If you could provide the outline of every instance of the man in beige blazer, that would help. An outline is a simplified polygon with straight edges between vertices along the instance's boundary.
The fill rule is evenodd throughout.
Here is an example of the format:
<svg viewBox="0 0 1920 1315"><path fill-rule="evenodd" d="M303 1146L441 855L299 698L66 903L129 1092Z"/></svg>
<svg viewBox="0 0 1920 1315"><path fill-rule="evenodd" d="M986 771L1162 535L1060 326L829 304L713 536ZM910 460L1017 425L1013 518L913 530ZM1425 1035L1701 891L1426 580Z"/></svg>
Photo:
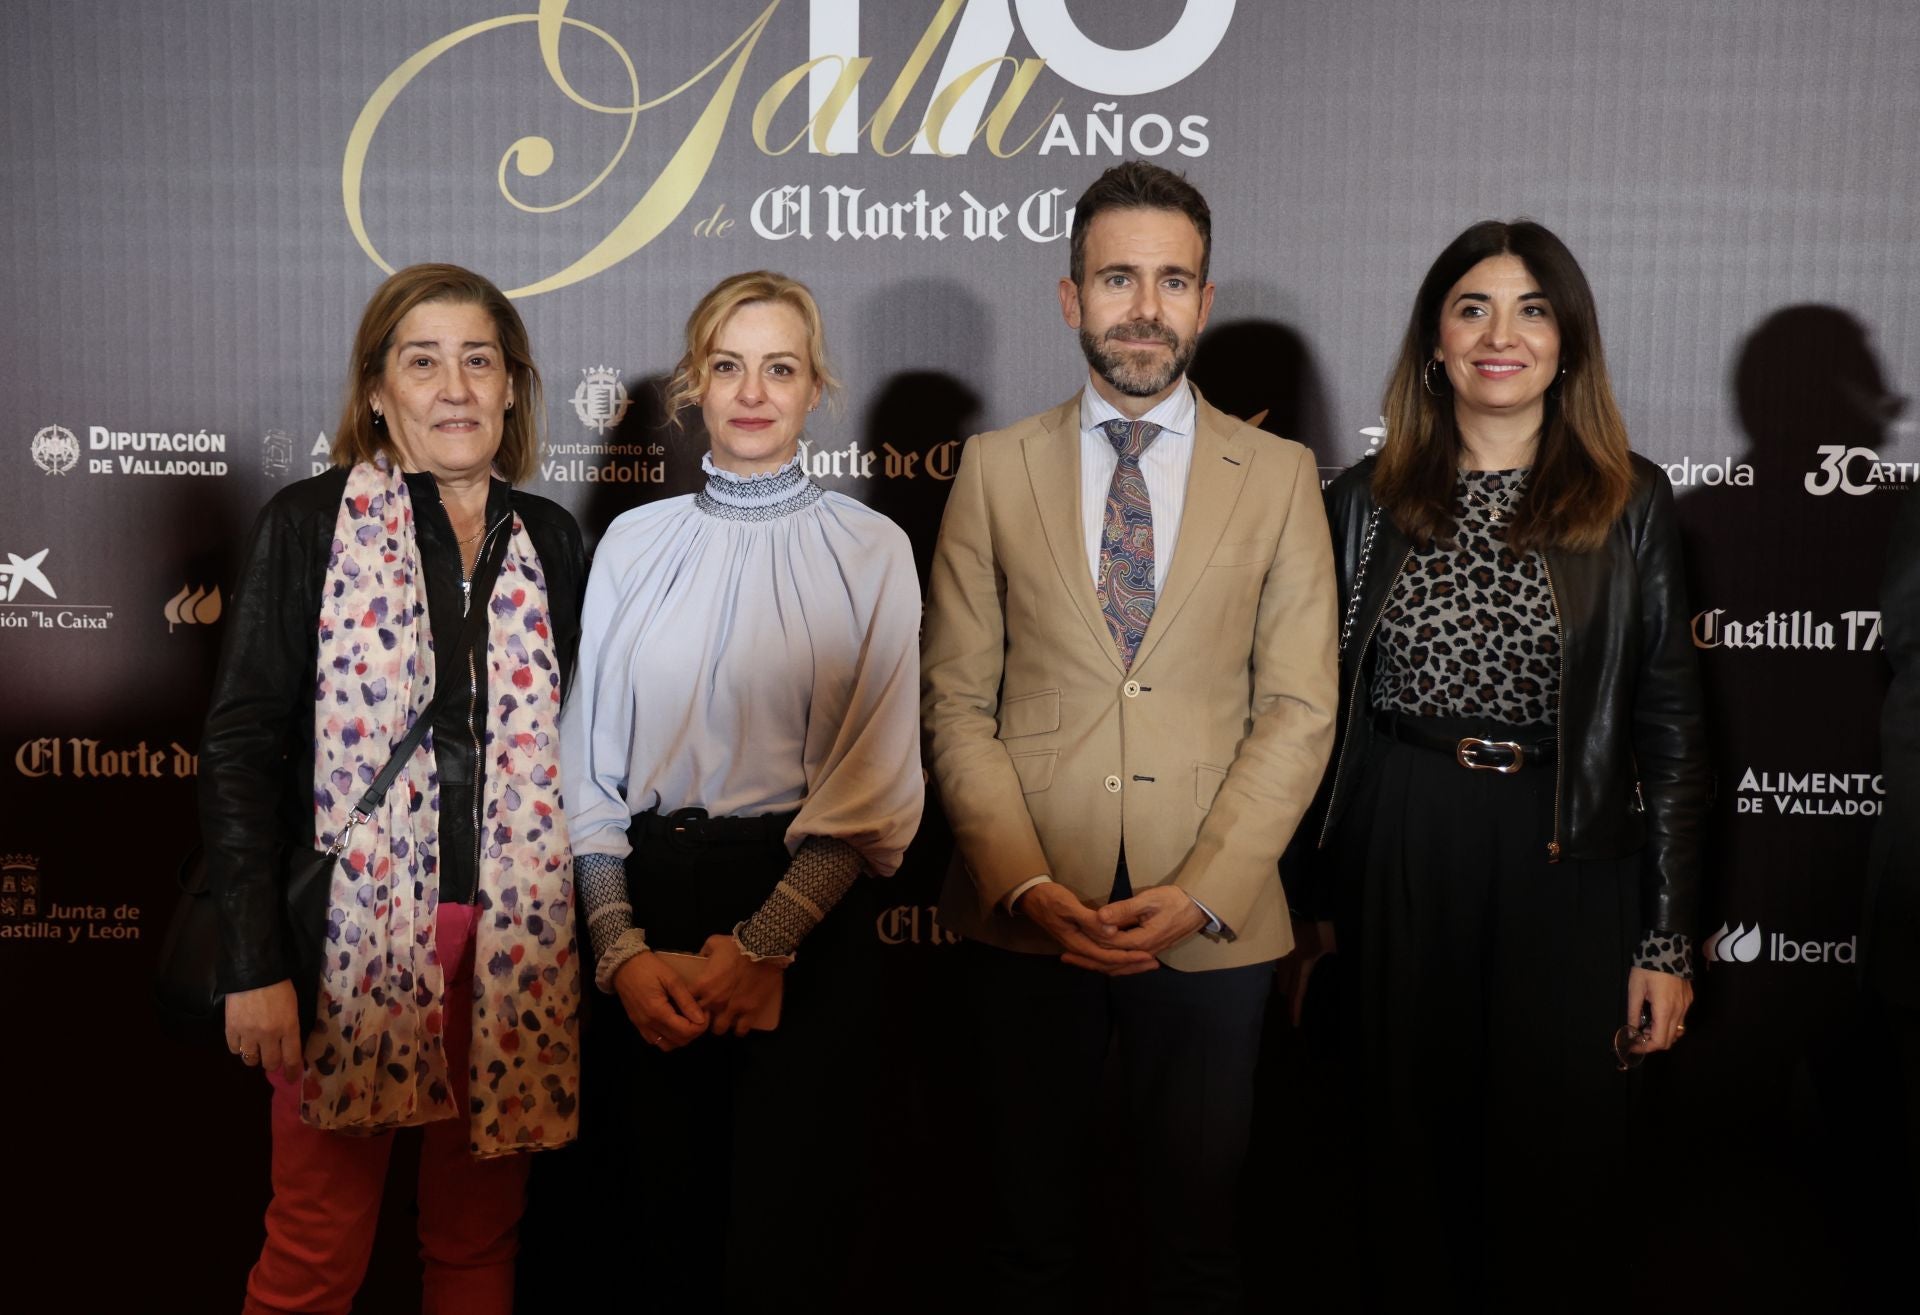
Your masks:
<svg viewBox="0 0 1920 1315"><path fill-rule="evenodd" d="M1076 1247L1089 1187L1101 1184L1118 1158L1142 1193L1120 1254L1132 1274L1149 1265L1156 1311L1239 1310L1232 1204L1251 1119L1252 1076L1274 964L1293 944L1277 862L1326 767L1336 704L1334 572L1314 460L1306 450L1217 412L1189 386L1184 371L1210 308L1210 213L1196 188L1159 166L1131 161L1106 172L1078 202L1060 305L1091 366L1084 390L1060 407L968 442L950 494L932 567L923 646L923 710L931 768L957 843L940 917L967 936L968 995L979 1010L984 1111L993 1137L996 1217L985 1239L995 1311L1073 1309ZM1115 1041L1128 1087L1127 1142L1091 1155L1108 1046Z"/></svg>

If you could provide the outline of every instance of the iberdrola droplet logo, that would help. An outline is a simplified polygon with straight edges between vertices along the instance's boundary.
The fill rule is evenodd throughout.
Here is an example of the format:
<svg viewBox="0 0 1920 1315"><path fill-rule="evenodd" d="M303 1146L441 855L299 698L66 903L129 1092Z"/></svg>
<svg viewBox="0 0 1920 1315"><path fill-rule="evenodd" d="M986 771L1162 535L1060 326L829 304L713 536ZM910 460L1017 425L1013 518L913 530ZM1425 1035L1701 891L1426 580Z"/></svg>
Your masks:
<svg viewBox="0 0 1920 1315"><path fill-rule="evenodd" d="M1763 942L1758 922L1749 929L1744 923L1736 925L1731 931L1724 921L1720 928L1707 938L1703 946L1704 957L1710 963L1751 963L1759 957Z"/></svg>

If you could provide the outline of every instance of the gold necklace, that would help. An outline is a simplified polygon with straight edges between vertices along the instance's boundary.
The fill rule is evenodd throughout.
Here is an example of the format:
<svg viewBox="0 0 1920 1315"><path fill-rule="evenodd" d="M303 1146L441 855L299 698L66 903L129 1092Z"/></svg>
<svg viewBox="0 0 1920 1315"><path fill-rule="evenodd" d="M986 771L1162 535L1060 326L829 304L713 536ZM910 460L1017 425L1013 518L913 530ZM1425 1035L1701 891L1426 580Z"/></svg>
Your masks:
<svg viewBox="0 0 1920 1315"><path fill-rule="evenodd" d="M1488 522L1495 527L1504 526L1512 513L1511 503L1524 492L1528 477L1531 473L1530 468L1510 487L1502 490L1492 498L1473 487L1471 482L1464 484L1469 504L1485 508Z"/></svg>

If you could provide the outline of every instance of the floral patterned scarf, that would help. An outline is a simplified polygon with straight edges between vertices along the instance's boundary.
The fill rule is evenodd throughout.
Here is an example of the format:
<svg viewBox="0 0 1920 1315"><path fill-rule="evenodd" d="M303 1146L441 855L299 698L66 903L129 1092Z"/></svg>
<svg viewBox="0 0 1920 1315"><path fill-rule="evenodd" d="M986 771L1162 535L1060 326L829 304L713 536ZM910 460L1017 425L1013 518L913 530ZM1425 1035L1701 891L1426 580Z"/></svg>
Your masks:
<svg viewBox="0 0 1920 1315"><path fill-rule="evenodd" d="M301 1116L312 1126L365 1133L457 1117L443 1040L447 1008L473 1009L469 1078L470 1147L477 1157L559 1146L577 1131L579 966L575 941L571 858L558 778L559 663L549 626L544 576L525 526L515 515L506 557L491 597L485 642L486 754L472 1000L449 1000L433 929L437 902L438 794L430 732L372 818L356 826L333 873L317 1021L306 1042ZM315 826L320 848L329 845L398 742L433 699L434 669L425 587L408 488L399 470L383 462L353 468L337 518L320 614L315 716Z"/></svg>

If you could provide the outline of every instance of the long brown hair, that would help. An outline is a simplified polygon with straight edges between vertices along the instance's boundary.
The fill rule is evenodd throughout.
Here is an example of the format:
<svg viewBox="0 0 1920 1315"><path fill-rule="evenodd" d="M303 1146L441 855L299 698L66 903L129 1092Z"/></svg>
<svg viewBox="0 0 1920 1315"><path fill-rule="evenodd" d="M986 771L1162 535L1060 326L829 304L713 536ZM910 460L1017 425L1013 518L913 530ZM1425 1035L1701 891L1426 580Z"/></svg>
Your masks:
<svg viewBox="0 0 1920 1315"><path fill-rule="evenodd" d="M1535 222L1486 220L1467 228L1434 260L1417 294L1383 403L1387 435L1371 481L1373 497L1400 530L1420 545L1451 538L1461 442L1450 389L1434 396L1424 377L1437 347L1444 299L1453 286L1480 261L1502 255L1519 257L1548 301L1560 330L1563 377L1547 393L1540 439L1525 497L1518 502L1506 539L1516 553L1549 546L1587 552L1600 547L1631 496L1633 481L1628 434L1611 390L1591 289L1576 259L1556 235Z"/></svg>
<svg viewBox="0 0 1920 1315"><path fill-rule="evenodd" d="M390 429L375 425L370 396L383 375L395 332L408 313L421 304L433 302L482 306L492 320L511 377L513 405L504 416L502 441L493 463L503 478L516 485L532 477L539 460L545 411L540 376L532 357L526 328L516 309L492 282L472 271L451 264L418 264L398 270L376 289L365 308L355 338L341 416L329 454L335 466L349 468L383 453L394 457Z"/></svg>

